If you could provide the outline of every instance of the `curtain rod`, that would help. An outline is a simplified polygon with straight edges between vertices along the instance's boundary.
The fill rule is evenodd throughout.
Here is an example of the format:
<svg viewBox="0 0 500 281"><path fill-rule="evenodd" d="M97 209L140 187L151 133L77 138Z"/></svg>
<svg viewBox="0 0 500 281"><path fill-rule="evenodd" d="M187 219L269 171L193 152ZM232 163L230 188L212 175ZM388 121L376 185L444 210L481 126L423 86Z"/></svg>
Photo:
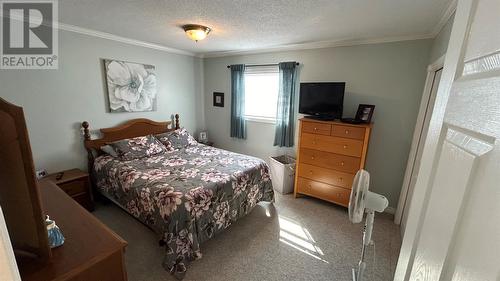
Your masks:
<svg viewBox="0 0 500 281"><path fill-rule="evenodd" d="M276 63L274 64L258 64L244 65L250 67L265 66L276 66L280 64ZM230 68L231 66L232 65L227 65L227 68ZM297 65L299 65L298 61L296 64Z"/></svg>

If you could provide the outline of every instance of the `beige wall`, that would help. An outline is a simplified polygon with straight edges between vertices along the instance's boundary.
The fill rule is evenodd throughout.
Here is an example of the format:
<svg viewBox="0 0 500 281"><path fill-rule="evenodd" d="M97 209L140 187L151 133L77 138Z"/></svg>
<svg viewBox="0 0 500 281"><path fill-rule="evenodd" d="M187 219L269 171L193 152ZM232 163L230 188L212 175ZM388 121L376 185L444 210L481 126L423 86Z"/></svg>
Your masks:
<svg viewBox="0 0 500 281"><path fill-rule="evenodd" d="M202 59L169 53L64 31L59 32L59 70L0 70L1 97L24 108L36 169L44 168L51 172L75 167L86 168L86 153L83 147L80 124L83 120L89 121L93 129L114 126L128 119L144 117L156 120L168 120L172 114L179 112L181 124L193 132L203 125L203 109L200 101L202 82ZM136 113L107 113L105 83L101 61L103 57L155 65L158 77L158 104L156 112Z"/></svg>
<svg viewBox="0 0 500 281"><path fill-rule="evenodd" d="M274 124L248 122L248 140L238 140L229 138L230 106L230 73L226 65L240 63L250 64L261 63L274 63L282 61L300 61L300 82L327 81L347 81L344 108L344 116L353 117L359 103L376 104L373 120L375 123L368 154L366 168L372 175L371 189L387 196L392 207L396 207L401 186L419 105L424 85L432 40L415 40L402 42L307 50L214 58L209 58L204 60L205 118L210 139L219 147L238 152L253 155L267 160L271 156L283 153L295 154L295 148L287 149L273 148ZM212 107L212 94L215 91L225 92L225 108Z"/></svg>

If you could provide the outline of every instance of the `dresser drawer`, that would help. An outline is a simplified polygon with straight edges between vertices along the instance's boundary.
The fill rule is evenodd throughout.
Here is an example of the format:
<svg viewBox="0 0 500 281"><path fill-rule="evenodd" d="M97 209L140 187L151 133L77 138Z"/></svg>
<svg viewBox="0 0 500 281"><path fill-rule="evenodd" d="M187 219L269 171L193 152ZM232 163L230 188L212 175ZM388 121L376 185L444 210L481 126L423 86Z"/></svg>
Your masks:
<svg viewBox="0 0 500 281"><path fill-rule="evenodd" d="M297 186L297 193L305 194L311 196L326 200L347 207L349 203L350 190L315 181L300 177L298 177Z"/></svg>
<svg viewBox="0 0 500 281"><path fill-rule="evenodd" d="M325 135L330 135L331 133L331 129L332 125L313 122L303 122L302 125L302 131L308 133L318 134Z"/></svg>
<svg viewBox="0 0 500 281"><path fill-rule="evenodd" d="M363 140L365 136L365 128L353 127L349 126L337 125L333 125L332 131L331 135L334 136L347 138L354 139Z"/></svg>
<svg viewBox="0 0 500 281"><path fill-rule="evenodd" d="M341 187L348 189L351 189L354 176L354 174L351 174L333 170L315 166L303 163L300 163L298 169L298 176L301 177L333 185Z"/></svg>
<svg viewBox="0 0 500 281"><path fill-rule="evenodd" d="M334 169L340 171L355 174L360 168L360 158L353 157L330 153L310 149L306 149L302 148L304 149L300 149L299 159L300 163L304 163L322 167L330 169Z"/></svg>
<svg viewBox="0 0 500 281"><path fill-rule="evenodd" d="M327 136L311 134L307 133L303 133L300 141L301 147L306 148L329 152L345 155L357 157L361 157L362 154L363 142L358 140L336 137Z"/></svg>
<svg viewBox="0 0 500 281"><path fill-rule="evenodd" d="M65 191L68 195L73 196L84 193L88 193L87 182L86 180L75 180L73 181L57 185Z"/></svg>

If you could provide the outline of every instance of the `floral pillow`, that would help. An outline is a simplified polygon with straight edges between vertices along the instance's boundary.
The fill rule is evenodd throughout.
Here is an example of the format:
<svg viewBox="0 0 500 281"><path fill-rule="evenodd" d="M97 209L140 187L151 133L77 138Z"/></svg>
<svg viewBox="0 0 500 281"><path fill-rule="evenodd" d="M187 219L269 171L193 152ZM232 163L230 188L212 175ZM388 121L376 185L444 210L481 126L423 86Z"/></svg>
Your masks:
<svg viewBox="0 0 500 281"><path fill-rule="evenodd" d="M194 138L185 128L181 128L174 131L164 133L156 135L156 139L157 138L170 150L181 149L193 145L197 145L198 143Z"/></svg>
<svg viewBox="0 0 500 281"><path fill-rule="evenodd" d="M108 144L112 146L122 160L129 160L152 156L158 154L165 152L168 149L152 135L147 135L149 136L145 136L122 140Z"/></svg>

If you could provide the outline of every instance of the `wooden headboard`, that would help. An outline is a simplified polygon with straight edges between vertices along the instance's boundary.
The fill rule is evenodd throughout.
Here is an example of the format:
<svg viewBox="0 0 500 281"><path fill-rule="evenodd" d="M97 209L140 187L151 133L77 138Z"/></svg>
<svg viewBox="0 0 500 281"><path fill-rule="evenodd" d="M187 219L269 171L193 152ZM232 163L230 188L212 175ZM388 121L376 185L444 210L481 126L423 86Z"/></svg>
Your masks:
<svg viewBox="0 0 500 281"><path fill-rule="evenodd" d="M90 126L88 122L84 121L82 125L84 133L84 145L88 153L89 167L89 173L91 173L94 160L96 155L100 154L100 147L113 142L124 139L153 134L158 134L175 130L180 128L179 121L179 115L175 114L175 126L172 126L172 121L158 122L143 118L130 120L116 127L105 128L101 128L100 131L102 135L101 138L95 139L91 139L91 136L89 128Z"/></svg>

